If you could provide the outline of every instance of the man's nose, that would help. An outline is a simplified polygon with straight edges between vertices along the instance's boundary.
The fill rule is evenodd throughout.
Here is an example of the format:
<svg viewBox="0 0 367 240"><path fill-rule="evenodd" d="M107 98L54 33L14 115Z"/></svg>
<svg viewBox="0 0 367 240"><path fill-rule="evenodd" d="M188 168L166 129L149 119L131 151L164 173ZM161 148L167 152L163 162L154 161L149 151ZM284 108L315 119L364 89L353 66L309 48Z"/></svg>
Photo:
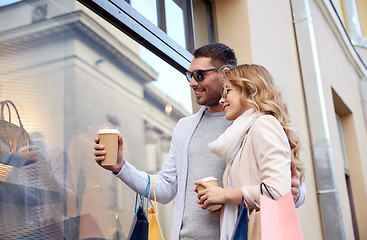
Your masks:
<svg viewBox="0 0 367 240"><path fill-rule="evenodd" d="M191 77L191 80L189 86L192 87L198 86L198 82L196 81L194 77Z"/></svg>

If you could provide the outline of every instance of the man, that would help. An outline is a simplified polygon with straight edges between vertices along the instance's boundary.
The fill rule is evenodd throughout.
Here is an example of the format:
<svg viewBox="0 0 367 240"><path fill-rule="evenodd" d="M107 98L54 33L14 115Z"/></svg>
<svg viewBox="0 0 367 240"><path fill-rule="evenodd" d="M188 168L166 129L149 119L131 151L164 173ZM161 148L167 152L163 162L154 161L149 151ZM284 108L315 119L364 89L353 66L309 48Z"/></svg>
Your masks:
<svg viewBox="0 0 367 240"><path fill-rule="evenodd" d="M179 120L173 132L169 154L159 173L153 176L157 200L164 204L168 203L176 196L172 219L171 240L180 239L220 239L219 214L208 214L207 211L201 210L197 203L197 195L193 190L195 181L205 177L211 176L221 179L225 168L225 163L208 150L207 144L219 137L231 123L225 119L225 115L219 102L222 92L222 81L221 66L237 66L237 61L233 50L221 43L212 43L195 50L193 59L186 75L191 87L194 91L197 103L203 106L197 113ZM123 159L122 136L119 136L118 165L102 167L111 171L132 189L142 195L148 182L146 173L138 170ZM299 181L296 176L292 188L294 198L299 199L296 205L301 206L304 201L304 191L299 191ZM95 160L99 165L105 153L103 146L98 144L100 139L96 138L95 153Z"/></svg>

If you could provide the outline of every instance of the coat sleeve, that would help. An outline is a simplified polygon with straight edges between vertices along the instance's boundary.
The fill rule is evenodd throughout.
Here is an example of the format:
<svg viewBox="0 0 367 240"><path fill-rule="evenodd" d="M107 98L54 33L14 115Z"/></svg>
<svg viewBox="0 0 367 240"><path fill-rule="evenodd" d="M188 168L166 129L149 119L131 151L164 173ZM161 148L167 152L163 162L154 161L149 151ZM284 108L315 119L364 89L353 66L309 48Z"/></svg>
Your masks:
<svg viewBox="0 0 367 240"><path fill-rule="evenodd" d="M252 136L248 140L252 141L252 145L255 159L260 173L260 182L258 185L241 186L242 193L250 207L255 208L259 208L260 204L260 183L263 183L267 185L270 192L275 199L278 199L284 195L291 191L291 176L290 163L291 165L290 148L288 139L280 123L271 115L263 115L255 121L248 134ZM268 196L268 193L264 189L263 193Z"/></svg>

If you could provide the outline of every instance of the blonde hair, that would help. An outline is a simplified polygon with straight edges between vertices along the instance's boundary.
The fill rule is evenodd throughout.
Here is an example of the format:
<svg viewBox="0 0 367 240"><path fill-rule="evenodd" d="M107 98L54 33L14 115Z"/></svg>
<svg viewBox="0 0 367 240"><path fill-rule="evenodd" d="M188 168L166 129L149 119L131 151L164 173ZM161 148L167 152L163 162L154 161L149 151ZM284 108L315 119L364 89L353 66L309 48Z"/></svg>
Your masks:
<svg viewBox="0 0 367 240"><path fill-rule="evenodd" d="M243 64L232 68L229 70L224 72L224 76L231 82L231 84L241 90L241 103L245 106L253 109L258 113L268 114L274 116L281 124L288 138L291 150L291 165L296 168L297 172L299 173L300 181L304 182L304 175L305 171L304 164L299 158L300 146L299 137L292 129L287 107L280 93L277 89L274 83L271 75L263 66L252 64Z"/></svg>

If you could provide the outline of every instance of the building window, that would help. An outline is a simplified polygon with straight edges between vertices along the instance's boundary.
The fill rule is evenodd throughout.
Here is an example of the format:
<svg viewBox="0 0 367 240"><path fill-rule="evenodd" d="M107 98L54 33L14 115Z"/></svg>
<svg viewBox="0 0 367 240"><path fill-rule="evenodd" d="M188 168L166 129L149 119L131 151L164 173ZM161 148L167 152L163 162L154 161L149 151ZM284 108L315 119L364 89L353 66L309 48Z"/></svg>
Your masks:
<svg viewBox="0 0 367 240"><path fill-rule="evenodd" d="M182 47L190 52L192 52L194 48L193 39L194 39L193 30L191 3L189 0L157 0L153 1L131 0L130 5L142 15L146 18L157 27L165 33Z"/></svg>
<svg viewBox="0 0 367 240"><path fill-rule="evenodd" d="M349 150L349 156L354 156L350 155L351 145L356 144L352 142L356 140L350 137L355 135L352 132L346 132L347 127L351 131L355 131L355 129L350 127L351 123L350 121L352 118L352 113L350 110L336 92L332 90L335 109L335 114L340 145L340 149L342 154L342 157L344 168L345 181L347 189L349 201L353 227L354 235L355 239L359 239L359 235L357 223L357 219L354 198L353 199L352 187L356 187L351 180L351 170L350 166L353 162L358 161L357 158L350 157L348 159L348 154L347 150ZM350 135L347 139L345 133Z"/></svg>
<svg viewBox="0 0 367 240"><path fill-rule="evenodd" d="M193 0L193 4L195 32L195 38L196 46L201 46L216 41L216 34L214 18L214 11L212 2L207 0Z"/></svg>

